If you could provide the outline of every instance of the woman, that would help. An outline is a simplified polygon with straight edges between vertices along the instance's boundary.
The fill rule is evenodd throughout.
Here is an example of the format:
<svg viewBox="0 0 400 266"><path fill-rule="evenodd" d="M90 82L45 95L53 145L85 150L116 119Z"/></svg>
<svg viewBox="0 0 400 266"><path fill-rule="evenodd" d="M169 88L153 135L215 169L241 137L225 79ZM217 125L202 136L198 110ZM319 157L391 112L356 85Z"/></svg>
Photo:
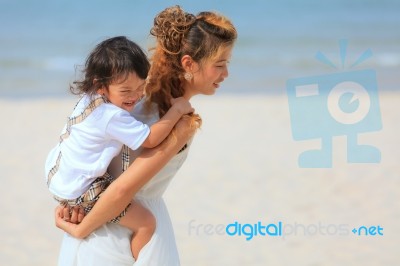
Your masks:
<svg viewBox="0 0 400 266"><path fill-rule="evenodd" d="M56 214L56 225L77 238L82 238L94 232L84 240L78 240L66 234L61 250L59 265L131 265L134 261L130 254L129 245L130 231L119 226L105 223L123 210L133 197L152 212L157 222L156 230L150 242L141 250L135 265L179 265L179 259L171 223L162 195L171 180L186 158L193 131L190 125L199 120L198 116L192 115L191 119L187 118L177 124L177 128L168 141L153 149L131 154L131 158L136 158L133 164L110 185L88 215L77 225L64 221L62 211L58 210ZM132 112L136 118L150 125L159 119L170 107L170 98L184 97L188 100L193 96L199 94L212 95L228 75L228 65L234 43L237 36L236 30L229 20L222 16L211 12L202 12L195 16L185 12L178 6L166 9L156 16L151 34L156 37L157 42L151 59L152 63L146 88L146 100L139 103ZM117 157L111 164L109 170L111 175L120 175L121 160ZM77 216L75 212L73 219Z"/></svg>

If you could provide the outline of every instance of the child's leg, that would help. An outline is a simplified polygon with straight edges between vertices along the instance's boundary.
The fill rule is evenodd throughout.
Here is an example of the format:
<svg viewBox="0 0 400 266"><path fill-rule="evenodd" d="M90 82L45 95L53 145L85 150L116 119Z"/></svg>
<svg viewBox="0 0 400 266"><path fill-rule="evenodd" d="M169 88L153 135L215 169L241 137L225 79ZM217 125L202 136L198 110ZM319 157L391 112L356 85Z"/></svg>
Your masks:
<svg viewBox="0 0 400 266"><path fill-rule="evenodd" d="M133 235L131 243L131 248L134 259L135 258L136 260L140 251L150 240L155 230L156 226L156 221L152 213L147 209L138 203L133 201L130 206L127 210L125 215L121 218L119 224L132 230L133 231Z"/></svg>

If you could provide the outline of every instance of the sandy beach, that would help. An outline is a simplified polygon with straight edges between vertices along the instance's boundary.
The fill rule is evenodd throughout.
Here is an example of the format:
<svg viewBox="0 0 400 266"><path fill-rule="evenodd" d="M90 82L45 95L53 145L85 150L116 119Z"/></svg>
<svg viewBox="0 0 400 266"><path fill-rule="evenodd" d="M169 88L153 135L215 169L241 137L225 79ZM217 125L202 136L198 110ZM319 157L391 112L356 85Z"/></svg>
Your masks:
<svg viewBox="0 0 400 266"><path fill-rule="evenodd" d="M333 168L299 168L297 158L301 152L319 145L318 141L294 141L292 136L287 97L283 95L219 95L194 99L193 105L203 118L203 126L194 139L188 159L172 183L165 196L174 227L182 265L324 265L400 265L400 256L397 250L400 243L400 176L399 171L400 93L382 92L379 96L383 128L379 131L359 135L359 142L375 146L381 151L382 159L380 163L370 164L349 164L346 160L346 137L333 138ZM0 109L3 114L2 120L0 160L3 184L0 188L0 192L4 199L0 204L2 216L0 231L0 261L2 265L55 265L63 233L54 227L53 210L56 205L49 194L44 181L44 161L48 151L56 143L58 135L75 103L74 99L42 99L0 100ZM231 224L259 224L264 225L282 225L281 235L255 235L247 241L245 235L228 235L224 229ZM362 231L363 226L369 230L367 235ZM353 229L360 229L361 234L353 233Z"/></svg>

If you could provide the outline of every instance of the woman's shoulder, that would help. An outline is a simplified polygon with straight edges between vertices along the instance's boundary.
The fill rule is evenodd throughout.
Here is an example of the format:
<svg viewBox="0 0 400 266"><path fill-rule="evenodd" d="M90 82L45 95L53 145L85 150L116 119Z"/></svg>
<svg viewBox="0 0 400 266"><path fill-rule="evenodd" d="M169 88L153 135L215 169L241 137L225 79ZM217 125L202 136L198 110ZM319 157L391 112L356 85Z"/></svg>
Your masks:
<svg viewBox="0 0 400 266"><path fill-rule="evenodd" d="M131 114L134 117L139 121L146 124L151 125L159 120L159 118L157 104L153 103L147 104L145 98L144 98L136 104Z"/></svg>

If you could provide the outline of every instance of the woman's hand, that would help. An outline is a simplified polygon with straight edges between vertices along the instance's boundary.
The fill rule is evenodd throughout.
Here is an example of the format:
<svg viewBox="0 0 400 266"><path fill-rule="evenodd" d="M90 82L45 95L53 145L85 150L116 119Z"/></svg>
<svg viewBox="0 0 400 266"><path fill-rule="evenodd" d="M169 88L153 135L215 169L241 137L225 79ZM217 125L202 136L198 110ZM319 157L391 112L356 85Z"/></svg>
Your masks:
<svg viewBox="0 0 400 266"><path fill-rule="evenodd" d="M83 208L75 207L72 209L72 213L70 215L70 211L69 207L59 206L55 208L55 222L56 226L71 235L76 238L80 238L82 239L86 237L87 236L80 233L78 224L83 220L84 216L84 212Z"/></svg>

